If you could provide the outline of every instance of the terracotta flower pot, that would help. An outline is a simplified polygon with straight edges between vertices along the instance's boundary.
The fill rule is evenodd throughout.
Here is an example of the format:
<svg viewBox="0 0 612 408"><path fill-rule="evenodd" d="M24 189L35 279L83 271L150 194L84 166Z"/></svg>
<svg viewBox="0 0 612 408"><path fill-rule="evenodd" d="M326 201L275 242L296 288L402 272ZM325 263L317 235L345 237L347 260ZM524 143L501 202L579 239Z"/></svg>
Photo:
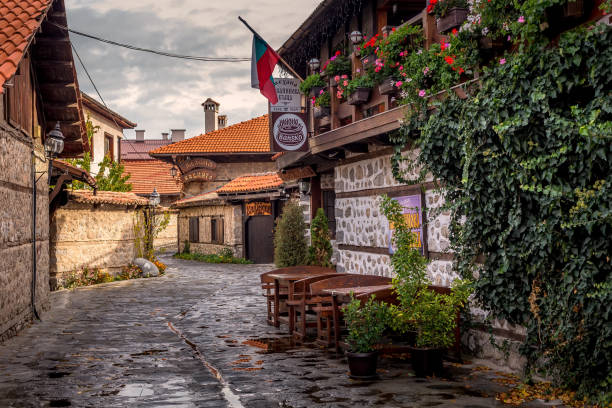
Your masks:
<svg viewBox="0 0 612 408"><path fill-rule="evenodd" d="M363 87L364 88L357 88L348 98L348 104L353 105L359 105L365 103L369 100L371 92L372 89Z"/></svg>
<svg viewBox="0 0 612 408"><path fill-rule="evenodd" d="M468 10L464 8L451 8L445 16L440 18L437 23L438 32L442 33L458 27L467 19Z"/></svg>
<svg viewBox="0 0 612 408"><path fill-rule="evenodd" d="M417 377L426 377L434 375L440 376L443 372L442 349L426 348L418 348L414 347L410 349L411 355L411 363Z"/></svg>
<svg viewBox="0 0 612 408"><path fill-rule="evenodd" d="M346 353L348 361L351 377L357 379L371 379L376 377L377 362L378 358L378 352L376 351L366 353L354 353L348 352Z"/></svg>
<svg viewBox="0 0 612 408"><path fill-rule="evenodd" d="M325 117L330 115L330 107L320 106L315 106L313 111L314 113L314 117L318 119L321 118Z"/></svg>
<svg viewBox="0 0 612 408"><path fill-rule="evenodd" d="M398 90L399 89L395 86L396 80L392 78L387 78L380 83L378 88L381 95L393 95L397 94Z"/></svg>

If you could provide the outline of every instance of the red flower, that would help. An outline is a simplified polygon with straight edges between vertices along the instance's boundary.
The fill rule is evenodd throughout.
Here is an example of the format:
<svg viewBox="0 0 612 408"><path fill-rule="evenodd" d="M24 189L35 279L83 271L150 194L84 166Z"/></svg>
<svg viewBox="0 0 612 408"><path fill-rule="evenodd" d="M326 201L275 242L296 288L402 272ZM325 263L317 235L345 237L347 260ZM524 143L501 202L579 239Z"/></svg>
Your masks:
<svg viewBox="0 0 612 408"><path fill-rule="evenodd" d="M341 52L339 51L340 50L336 51L335 55L338 56L340 56Z"/></svg>
<svg viewBox="0 0 612 408"><path fill-rule="evenodd" d="M433 11L433 7L430 3L427 7L427 13L431 13Z"/></svg>
<svg viewBox="0 0 612 408"><path fill-rule="evenodd" d="M450 65L453 65L455 61L453 57L449 56L447 56L444 58L446 62Z"/></svg>
<svg viewBox="0 0 612 408"><path fill-rule="evenodd" d="M452 34L455 36L457 36L458 30L455 28L452 29Z"/></svg>

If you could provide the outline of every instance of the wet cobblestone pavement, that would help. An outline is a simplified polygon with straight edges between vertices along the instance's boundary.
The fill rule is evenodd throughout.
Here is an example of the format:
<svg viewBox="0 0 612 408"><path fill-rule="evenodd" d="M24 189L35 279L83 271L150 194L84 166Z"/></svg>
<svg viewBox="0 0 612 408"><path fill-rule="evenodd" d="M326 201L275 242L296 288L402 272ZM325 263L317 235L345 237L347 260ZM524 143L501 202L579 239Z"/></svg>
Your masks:
<svg viewBox="0 0 612 408"><path fill-rule="evenodd" d="M379 381L361 382L348 379L346 359L322 349L292 344L282 327L280 331L265 324L265 302L259 287L259 274L272 268L268 265L212 265L163 257L169 268L164 277L120 282L55 293L52 297L52 310L44 315L42 320L0 346L0 407L123 407L127 406L184 407L446 407L481 408L503 406L495 398L495 394L506 389L503 376L493 370L467 365L446 364L447 379L419 379L414 377L409 363L399 359L384 359L380 362ZM545 406L531 402L530 407Z"/></svg>

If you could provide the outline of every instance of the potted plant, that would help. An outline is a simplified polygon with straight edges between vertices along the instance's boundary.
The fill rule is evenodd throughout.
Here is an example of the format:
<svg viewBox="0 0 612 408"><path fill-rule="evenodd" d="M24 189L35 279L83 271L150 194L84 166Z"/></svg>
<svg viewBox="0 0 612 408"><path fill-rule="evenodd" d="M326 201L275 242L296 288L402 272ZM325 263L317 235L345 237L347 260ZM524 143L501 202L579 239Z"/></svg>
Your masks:
<svg viewBox="0 0 612 408"><path fill-rule="evenodd" d="M331 80L337 76L348 75L351 73L352 68L350 59L340 53L338 50L335 55L331 57L329 61L324 65L323 70L327 76ZM330 83L333 87L336 84Z"/></svg>
<svg viewBox="0 0 612 408"><path fill-rule="evenodd" d="M300 92L305 95L316 96L318 95L325 85L324 81L319 73L313 73L304 79L304 81L300 83L299 88Z"/></svg>
<svg viewBox="0 0 612 408"><path fill-rule="evenodd" d="M399 88L395 85L399 82L396 78L392 77L387 77L380 82L378 87L380 95L394 95L398 92Z"/></svg>
<svg viewBox="0 0 612 408"><path fill-rule="evenodd" d="M322 118L330 115L330 111L331 99L329 92L321 90L320 94L315 98L314 103L314 118Z"/></svg>
<svg viewBox="0 0 612 408"><path fill-rule="evenodd" d="M430 3L427 7L427 12L434 15L437 20L437 28L440 33L444 33L452 29L460 26L467 19L468 13L468 5L467 0L430 0Z"/></svg>
<svg viewBox="0 0 612 408"><path fill-rule="evenodd" d="M351 351L346 353L352 378L361 379L370 379L376 376L376 372L378 357L378 351L374 348L380 342L387 323L388 315L387 305L382 302L376 302L373 295L367 302L363 303L357 299L353 299L350 303L343 307L344 319L348 329L348 333L347 342Z"/></svg>
<svg viewBox="0 0 612 408"><path fill-rule="evenodd" d="M367 102L369 100L372 89L374 85L372 78L368 75L363 75L348 82L346 86L346 91L345 91L348 96L348 103L352 105L360 105Z"/></svg>
<svg viewBox="0 0 612 408"><path fill-rule="evenodd" d="M361 46L358 47L359 54L361 58L362 65L365 70L374 66L377 57L376 56L375 51L378 46L378 40L379 34L376 34L369 39L363 42Z"/></svg>

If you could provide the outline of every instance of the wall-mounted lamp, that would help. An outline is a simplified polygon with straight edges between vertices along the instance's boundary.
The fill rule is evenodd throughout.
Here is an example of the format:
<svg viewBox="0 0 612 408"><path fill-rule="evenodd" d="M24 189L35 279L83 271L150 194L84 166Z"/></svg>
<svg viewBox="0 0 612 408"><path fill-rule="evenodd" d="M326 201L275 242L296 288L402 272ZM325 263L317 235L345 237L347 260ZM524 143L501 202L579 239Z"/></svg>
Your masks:
<svg viewBox="0 0 612 408"><path fill-rule="evenodd" d="M363 34L359 31L352 31L349 37L353 45L357 45L361 43L363 40Z"/></svg>
<svg viewBox="0 0 612 408"><path fill-rule="evenodd" d="M57 122L55 128L48 133L44 143L44 147L47 158L51 159L55 158L63 152L64 146L64 140L65 138L61 130L59 121Z"/></svg>
<svg viewBox="0 0 612 408"><path fill-rule="evenodd" d="M320 60L316 58L312 58L308 63L309 67L313 73L314 72L317 71L320 67Z"/></svg>
<svg viewBox="0 0 612 408"><path fill-rule="evenodd" d="M311 182L308 180L300 180L298 184L299 190L302 195L309 195L311 191Z"/></svg>

